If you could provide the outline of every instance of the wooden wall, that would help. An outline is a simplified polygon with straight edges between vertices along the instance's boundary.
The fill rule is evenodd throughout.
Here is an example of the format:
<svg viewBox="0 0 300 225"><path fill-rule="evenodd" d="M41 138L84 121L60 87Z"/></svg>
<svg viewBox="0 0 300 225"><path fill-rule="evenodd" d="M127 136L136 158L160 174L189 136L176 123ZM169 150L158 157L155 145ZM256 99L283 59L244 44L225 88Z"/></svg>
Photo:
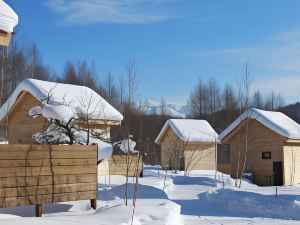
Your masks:
<svg viewBox="0 0 300 225"><path fill-rule="evenodd" d="M185 160L185 169L188 170L215 170L216 168L216 158L215 143L200 143L202 142L195 144L187 144L185 148L184 154Z"/></svg>
<svg viewBox="0 0 300 225"><path fill-rule="evenodd" d="M35 144L34 140L32 139L32 135L43 130L43 129L47 127L47 119L40 117L34 119L28 115L29 110L35 106L42 106L42 103L35 98L34 96L27 92L23 92L19 97L16 102L11 111L8 118L8 123L7 122L7 118L4 118L1 122L0 138L5 136L5 128L8 124L8 138L9 144ZM110 123L106 124L102 124L96 125L99 131L100 136L107 139L110 138ZM84 125L84 123L80 123L77 125Z"/></svg>
<svg viewBox="0 0 300 225"><path fill-rule="evenodd" d="M34 119L29 116L28 113L31 108L35 106L42 106L42 104L38 101L31 94L26 92L22 97L18 99L10 114L8 118L8 139L10 144L29 144L34 143L32 137L33 134L42 131L46 124L46 120L42 117L36 118Z"/></svg>
<svg viewBox="0 0 300 225"><path fill-rule="evenodd" d="M0 32L0 45L6 46L10 46L9 45L12 35L12 33Z"/></svg>
<svg viewBox="0 0 300 225"><path fill-rule="evenodd" d="M259 185L272 185L274 181L273 180L273 161L283 161L283 144L286 140L286 139L260 123L257 120L249 120L248 133L248 150L246 163L245 172L252 172L254 177L254 182ZM239 177L241 173L244 161L246 148L246 126L237 127L237 131L226 143L230 144L230 152L231 172L231 176L235 178L238 168L238 162L240 162ZM272 158L270 159L262 159L262 152L271 152ZM240 150L240 161L239 159L239 148ZM270 179L271 183L267 183Z"/></svg>
<svg viewBox="0 0 300 225"><path fill-rule="evenodd" d="M39 145L23 145L17 144L13 145L0 145L0 208L39 204L80 200L96 199L97 191L97 146L87 146L63 145L55 146Z"/></svg>
<svg viewBox="0 0 300 225"><path fill-rule="evenodd" d="M177 136L169 126L161 140L161 167L163 168L167 168L180 169L180 162L179 155L182 150L184 146L184 144Z"/></svg>
<svg viewBox="0 0 300 225"><path fill-rule="evenodd" d="M300 183L300 145L298 144L288 144L283 147L284 154L284 164L283 162L284 170L284 185L293 185L299 183Z"/></svg>
<svg viewBox="0 0 300 225"><path fill-rule="evenodd" d="M127 166L126 160L126 156L124 155L114 155L113 158L109 159L108 163L109 165L109 174L112 175L119 175L126 176ZM138 157L138 155L130 155L129 158L129 176L136 176L136 167L138 163L138 175L140 175L143 169L142 157L141 156L139 160Z"/></svg>
<svg viewBox="0 0 300 225"><path fill-rule="evenodd" d="M179 158L184 156L184 168L188 170L215 170L215 143L209 143L195 142L185 143L181 140L177 136L170 127L169 127L162 138L161 143L161 164L162 168L170 167L173 169L180 169L182 163Z"/></svg>
<svg viewBox="0 0 300 225"><path fill-rule="evenodd" d="M231 164L218 164L217 166L217 170L222 173L229 175L231 174Z"/></svg>

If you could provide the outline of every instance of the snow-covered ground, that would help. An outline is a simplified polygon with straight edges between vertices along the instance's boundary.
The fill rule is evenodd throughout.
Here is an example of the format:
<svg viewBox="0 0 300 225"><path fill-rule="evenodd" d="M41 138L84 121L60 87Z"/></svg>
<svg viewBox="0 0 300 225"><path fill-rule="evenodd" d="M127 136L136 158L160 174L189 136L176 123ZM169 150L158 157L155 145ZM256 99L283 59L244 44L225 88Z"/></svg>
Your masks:
<svg viewBox="0 0 300 225"><path fill-rule="evenodd" d="M168 171L167 180L164 180L165 171L160 171L155 167L145 167L144 177L139 179L136 207L133 221L134 225L165 225L215 224L219 225L240 224L260 224L265 225L270 224L279 225L300 224L300 186L288 186L278 188L278 196L275 195L276 187L258 187L244 180L240 189L234 187L234 180L225 175L218 174L215 180L213 171L195 171L187 177L180 173L175 174ZM116 225L127 225L131 224L133 208L132 201L134 190L134 180L130 177L128 207L124 206L125 177L114 176L110 177L99 177L98 210L90 210L89 201L83 201L46 205L44 209L44 216L40 218L34 218L34 207L30 206L4 209L0 209L0 224L14 225L18 224L31 225L43 224L50 225L85 224Z"/></svg>

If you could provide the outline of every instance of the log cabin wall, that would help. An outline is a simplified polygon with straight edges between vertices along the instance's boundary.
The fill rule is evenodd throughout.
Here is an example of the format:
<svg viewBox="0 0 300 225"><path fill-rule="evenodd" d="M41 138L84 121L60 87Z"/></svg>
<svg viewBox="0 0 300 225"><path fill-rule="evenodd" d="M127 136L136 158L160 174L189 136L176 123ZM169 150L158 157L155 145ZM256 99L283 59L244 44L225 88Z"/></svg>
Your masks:
<svg viewBox="0 0 300 225"><path fill-rule="evenodd" d="M9 114L8 120L8 124L6 124L6 118L3 119L2 123L8 126L8 140L10 144L30 144L34 143L32 136L35 133L42 131L46 124L46 119L42 117L37 118L33 118L28 115L30 109L35 106L42 106L41 102L40 102L33 96L29 93L25 92L17 101Z"/></svg>
<svg viewBox="0 0 300 225"><path fill-rule="evenodd" d="M215 165L215 143L195 142L190 142L186 143L181 140L170 127L169 127L162 138L161 143L161 164L162 168L168 167L172 169L177 169L177 170L181 169L188 170L215 170L216 166ZM183 160L180 160L180 154L183 154L184 156Z"/></svg>
<svg viewBox="0 0 300 225"><path fill-rule="evenodd" d="M284 156L284 164L283 162L284 170L284 185L292 185L300 183L300 144L296 144L286 143L284 146L283 150Z"/></svg>
<svg viewBox="0 0 300 225"><path fill-rule="evenodd" d="M274 182L273 177L273 162L275 161L283 162L283 146L286 139L257 121L252 119L248 120L248 132L247 131L245 123L235 129L235 134L227 140L225 140L226 144L230 144L230 151L231 173L232 178L236 178L239 163L239 176L240 176L244 162L245 157L246 145L246 133L248 133L248 153L247 152L245 172L249 172L253 173L254 182L259 185L264 186L269 185L273 185ZM269 152L271 155L271 159L262 159L262 152ZM240 151L240 157L238 156Z"/></svg>
<svg viewBox="0 0 300 225"><path fill-rule="evenodd" d="M43 130L47 125L47 119L43 118L44 117L33 118L28 115L30 109L35 106L42 106L42 103L35 98L34 96L27 92L23 92L19 97L15 104L9 113L8 122L6 117L1 121L1 125L3 128L2 137L6 136L5 135L5 127L8 126L8 138L9 144L31 144L35 143L32 138L32 135ZM110 137L110 124L105 124L104 120L103 124L95 125L101 135L102 138L109 139ZM85 125L83 123L78 125Z"/></svg>
<svg viewBox="0 0 300 225"><path fill-rule="evenodd" d="M0 208L21 206L28 205L36 205L59 202L82 200L96 199L97 195L97 147L93 146L55 145L51 146L43 145L29 145L12 144L8 145L0 145Z"/></svg>

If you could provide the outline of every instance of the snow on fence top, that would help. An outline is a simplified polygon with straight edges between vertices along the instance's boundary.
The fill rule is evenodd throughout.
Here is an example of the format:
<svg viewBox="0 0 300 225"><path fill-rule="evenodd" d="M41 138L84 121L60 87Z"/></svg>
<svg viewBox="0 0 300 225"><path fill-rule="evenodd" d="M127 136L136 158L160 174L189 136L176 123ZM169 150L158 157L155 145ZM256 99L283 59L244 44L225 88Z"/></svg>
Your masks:
<svg viewBox="0 0 300 225"><path fill-rule="evenodd" d="M247 118L255 119L261 123L265 126L277 133L287 138L292 139L300 139L300 125L290 118L284 114L280 112L267 111L261 110L255 108L251 108L245 112L239 117L228 127L219 135L220 139L222 140L226 137L237 127Z"/></svg>
<svg viewBox="0 0 300 225"><path fill-rule="evenodd" d="M213 142L218 141L218 135L210 125L207 121L203 120L183 119L169 119L165 124L157 137L155 141L155 143L159 144L168 127L170 127L174 132L182 141L197 142Z"/></svg>
<svg viewBox="0 0 300 225"><path fill-rule="evenodd" d="M13 32L13 28L18 24L18 16L4 1L0 0L0 30L5 31L3 32L11 33Z"/></svg>
<svg viewBox="0 0 300 225"><path fill-rule="evenodd" d="M6 115L15 103L18 97L21 93L25 91L31 94L39 101L45 105L67 105L76 115L80 117L84 117L88 115L90 119L102 120L115 121L122 121L124 116L119 112L105 100L93 90L87 87L83 86L74 85L59 83L44 81L33 79L25 79L20 83L9 98L0 109L0 120L2 120Z"/></svg>

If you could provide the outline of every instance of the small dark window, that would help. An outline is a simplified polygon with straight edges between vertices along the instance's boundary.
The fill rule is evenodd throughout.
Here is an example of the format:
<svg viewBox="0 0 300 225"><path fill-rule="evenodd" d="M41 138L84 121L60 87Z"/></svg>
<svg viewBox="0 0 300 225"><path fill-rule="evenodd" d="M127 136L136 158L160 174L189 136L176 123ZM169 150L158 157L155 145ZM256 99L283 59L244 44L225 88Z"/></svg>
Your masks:
<svg viewBox="0 0 300 225"><path fill-rule="evenodd" d="M271 159L271 152L262 152L262 159Z"/></svg>
<svg viewBox="0 0 300 225"><path fill-rule="evenodd" d="M226 144L218 144L217 147L217 163L220 164L230 164L230 145Z"/></svg>

